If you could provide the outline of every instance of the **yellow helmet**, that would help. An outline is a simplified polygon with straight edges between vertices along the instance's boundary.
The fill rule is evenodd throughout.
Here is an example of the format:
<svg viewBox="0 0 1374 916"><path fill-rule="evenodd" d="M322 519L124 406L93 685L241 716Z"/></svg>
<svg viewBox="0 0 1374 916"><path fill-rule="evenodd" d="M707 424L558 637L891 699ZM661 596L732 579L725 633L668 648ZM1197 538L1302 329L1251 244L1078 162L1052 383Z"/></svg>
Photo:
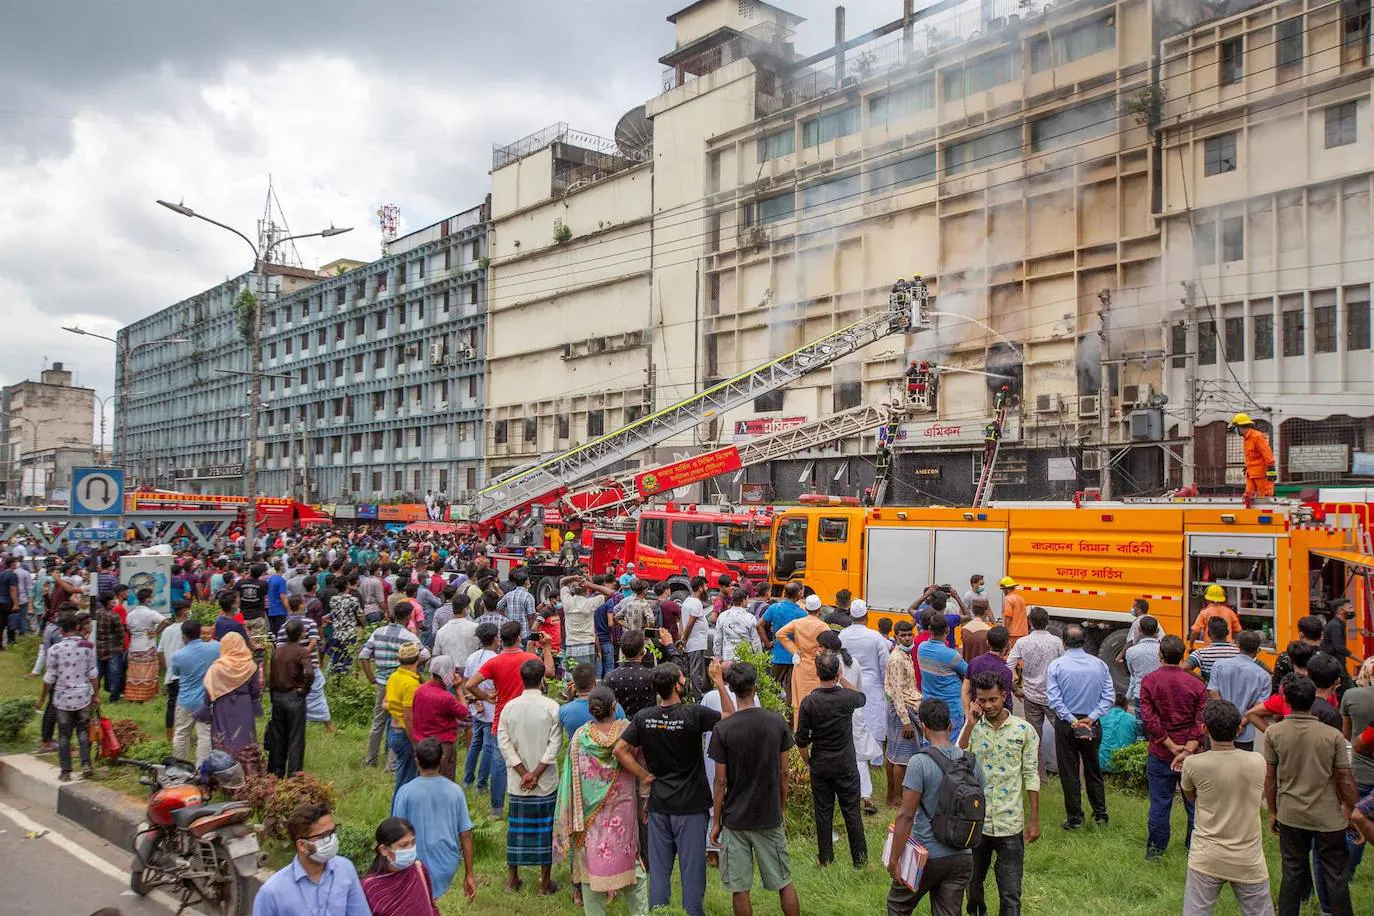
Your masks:
<svg viewBox="0 0 1374 916"><path fill-rule="evenodd" d="M1230 424L1232 426L1244 426L1253 425L1254 421L1247 413L1242 412L1235 415Z"/></svg>
<svg viewBox="0 0 1374 916"><path fill-rule="evenodd" d="M1225 602L1227 596L1224 588L1216 584L1208 586L1205 592L1205 599L1211 602L1218 603Z"/></svg>
<svg viewBox="0 0 1374 916"><path fill-rule="evenodd" d="M999 582L999 587L1006 589L1013 589L1018 587L1016 582L1011 576L1005 576Z"/></svg>

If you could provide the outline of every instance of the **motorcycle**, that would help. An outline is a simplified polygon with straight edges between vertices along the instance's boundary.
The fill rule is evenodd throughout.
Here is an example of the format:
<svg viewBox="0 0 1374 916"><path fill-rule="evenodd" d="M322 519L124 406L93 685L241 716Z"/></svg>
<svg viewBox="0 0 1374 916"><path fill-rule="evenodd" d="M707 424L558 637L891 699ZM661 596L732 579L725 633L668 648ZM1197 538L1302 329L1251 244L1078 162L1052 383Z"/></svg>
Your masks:
<svg viewBox="0 0 1374 916"><path fill-rule="evenodd" d="M243 785L242 768L227 754L228 767L206 761L199 773L193 764L169 756L161 764L119 759L115 763L143 770L140 782L153 790L146 809L146 819L134 837L130 889L140 897L158 888L166 888L180 898L181 910L204 903L203 911L215 916L249 916L251 904L248 880L265 861L254 825L249 824L252 807L239 801L212 803L214 788L231 789Z"/></svg>

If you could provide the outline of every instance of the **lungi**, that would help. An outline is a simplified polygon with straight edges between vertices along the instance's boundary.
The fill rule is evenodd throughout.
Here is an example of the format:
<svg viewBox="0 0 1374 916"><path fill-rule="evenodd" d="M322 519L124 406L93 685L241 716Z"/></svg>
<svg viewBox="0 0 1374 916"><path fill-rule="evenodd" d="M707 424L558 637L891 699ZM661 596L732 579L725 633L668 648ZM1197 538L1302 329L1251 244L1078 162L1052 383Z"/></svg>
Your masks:
<svg viewBox="0 0 1374 916"><path fill-rule="evenodd" d="M886 759L896 765L907 766L909 761L926 744L919 730L916 706L908 706L908 716L915 735L911 738L905 738L903 734L903 725L890 699L887 703L887 728Z"/></svg>
<svg viewBox="0 0 1374 916"><path fill-rule="evenodd" d="M326 723L331 721L331 715L324 689L325 685L325 678L322 668L317 667L312 685L306 699L306 721Z"/></svg>
<svg viewBox="0 0 1374 916"><path fill-rule="evenodd" d="M507 865L514 866L552 865L553 860L553 826L557 797L557 791L546 796L510 795L507 802Z"/></svg>
<svg viewBox="0 0 1374 916"><path fill-rule="evenodd" d="M133 702L145 702L157 696L160 688L159 671L159 654L155 648L141 652L129 652L123 698Z"/></svg>

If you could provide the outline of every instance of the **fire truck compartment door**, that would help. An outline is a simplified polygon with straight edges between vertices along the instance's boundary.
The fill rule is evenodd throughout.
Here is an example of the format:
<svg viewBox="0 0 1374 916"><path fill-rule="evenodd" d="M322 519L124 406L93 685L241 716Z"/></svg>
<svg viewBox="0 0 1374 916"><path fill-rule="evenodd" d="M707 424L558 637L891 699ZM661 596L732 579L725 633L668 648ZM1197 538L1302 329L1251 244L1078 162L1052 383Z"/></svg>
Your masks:
<svg viewBox="0 0 1374 916"><path fill-rule="evenodd" d="M996 618L1001 616L1002 594L996 583L1006 575L1006 531L997 530L941 529L936 531L933 582L950 585L961 598L970 588L970 577L975 574L984 575L985 595Z"/></svg>
<svg viewBox="0 0 1374 916"><path fill-rule="evenodd" d="M919 597L931 580L931 557L935 532L929 529L902 527L875 527L870 525L867 530L867 554L864 599L872 609L889 611L905 609L913 600Z"/></svg>
<svg viewBox="0 0 1374 916"><path fill-rule="evenodd" d="M1374 556L1348 550L1322 549L1313 549L1311 553L1340 562L1348 566L1360 568L1362 575L1374 571Z"/></svg>
<svg viewBox="0 0 1374 916"><path fill-rule="evenodd" d="M1189 553L1194 556L1205 557L1232 557L1248 559L1274 559L1277 555L1276 537L1265 535L1195 535L1189 535Z"/></svg>

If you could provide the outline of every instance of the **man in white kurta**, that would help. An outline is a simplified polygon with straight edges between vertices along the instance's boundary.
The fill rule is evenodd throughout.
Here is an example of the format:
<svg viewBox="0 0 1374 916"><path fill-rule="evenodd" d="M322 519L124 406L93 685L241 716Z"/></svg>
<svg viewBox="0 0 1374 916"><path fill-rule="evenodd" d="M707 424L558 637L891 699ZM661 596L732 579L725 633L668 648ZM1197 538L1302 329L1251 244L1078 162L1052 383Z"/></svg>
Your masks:
<svg viewBox="0 0 1374 916"><path fill-rule="evenodd" d="M890 649L887 640L875 630L866 626L867 606L861 599L855 599L851 605L849 614L854 623L841 630L839 635L842 644L862 671L862 691L867 699L863 713L869 733L877 742L883 743L886 733L886 706L884 696L884 684L886 668ZM882 762L880 758L871 764L879 767Z"/></svg>

